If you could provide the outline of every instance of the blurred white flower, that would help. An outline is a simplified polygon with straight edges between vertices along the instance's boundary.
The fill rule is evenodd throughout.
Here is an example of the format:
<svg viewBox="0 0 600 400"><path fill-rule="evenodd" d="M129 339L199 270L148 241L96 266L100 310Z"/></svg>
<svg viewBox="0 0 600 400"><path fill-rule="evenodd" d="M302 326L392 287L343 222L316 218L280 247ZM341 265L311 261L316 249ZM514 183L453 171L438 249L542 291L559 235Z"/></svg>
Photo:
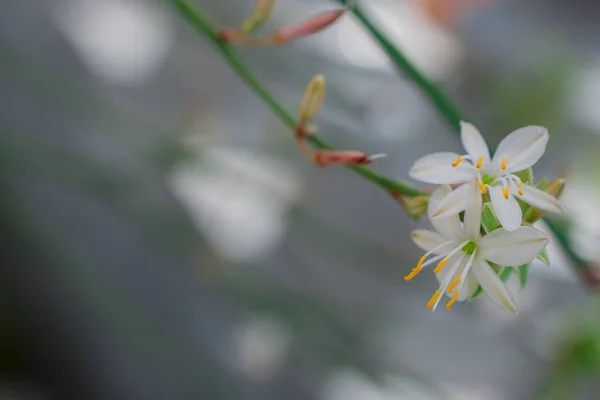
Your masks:
<svg viewBox="0 0 600 400"><path fill-rule="evenodd" d="M177 170L171 180L172 188L198 227L221 256L230 261L244 263L260 263L277 247L287 230L288 212L290 208L302 194L303 190L302 180L288 164L281 160L270 157L266 154L227 146L211 146L202 152L202 165L191 164Z"/></svg>
<svg viewBox="0 0 600 400"><path fill-rule="evenodd" d="M464 184L448 194L439 204L437 209L433 212L432 218L442 218L459 213L469 207L469 193L474 185L484 195L489 191L490 198L499 221L505 229L511 231L517 229L522 224L522 210L516 198L542 210L553 212L563 212L562 206L556 198L532 186L525 184L514 173L529 168L539 160L545 151L549 136L545 128L537 126L530 126L518 129L502 140L492 158L485 142L479 131L471 123L461 122L461 141L468 154L462 155L451 152L443 152L431 154L418 159L410 170L410 176L415 179L434 184Z"/></svg>
<svg viewBox="0 0 600 400"><path fill-rule="evenodd" d="M520 227L512 231L501 228L497 229L482 237L480 232L482 199L478 188L473 185L467 185L470 190L467 194L470 206L465 210L464 223L460 222L459 216L455 214L440 218L431 217L442 200L451 193L449 186L441 186L432 194L427 212L436 231L424 230L413 231L412 238L417 245L428 252L420 259L418 264L405 279L410 280L424 268L439 261L434 270L440 286L426 306L435 310L441 299L441 292L451 297L445 308L449 310L454 301L463 301L473 294L479 284L494 301L516 314L516 309L510 292L488 263L488 261L504 267L509 266L519 266L530 262L544 249L548 242L547 236L533 227ZM432 259L426 260L431 254L436 254ZM446 264L451 264L449 268L442 270ZM464 284L466 289L462 290Z"/></svg>
<svg viewBox="0 0 600 400"><path fill-rule="evenodd" d="M167 14L159 7L151 2L134 0L71 0L56 8L57 25L71 44L85 66L97 77L115 85L134 86L144 83L160 70L166 60L174 39L175 32Z"/></svg>

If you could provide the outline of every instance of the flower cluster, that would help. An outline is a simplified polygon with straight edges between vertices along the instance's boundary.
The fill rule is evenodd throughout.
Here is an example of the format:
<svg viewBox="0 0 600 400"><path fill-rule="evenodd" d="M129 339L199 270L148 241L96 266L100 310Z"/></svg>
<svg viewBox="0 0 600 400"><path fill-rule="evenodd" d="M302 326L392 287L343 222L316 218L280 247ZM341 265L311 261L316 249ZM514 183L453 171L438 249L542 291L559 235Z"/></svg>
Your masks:
<svg viewBox="0 0 600 400"><path fill-rule="evenodd" d="M433 270L440 284L427 306L435 310L444 293L451 298L445 308L450 309L452 303L474 297L480 287L495 301L516 314L516 308L510 293L498 273L505 268L525 267L536 257L545 258L545 248L549 240L544 233L531 226L535 219L541 216L540 210L544 212L563 212L562 205L556 197L561 190L543 190L544 182L535 187L533 183L531 168L541 157L545 151L549 136L547 129L537 126L524 127L513 132L500 143L493 157L479 131L471 124L463 122L461 126L461 140L467 154L463 155L449 152L437 153L425 156L416 161L409 174L412 178L441 186L434 191L430 197L427 212L435 231L417 230L412 233L412 238L417 245L427 252L405 280L412 280L424 267L436 265Z"/></svg>

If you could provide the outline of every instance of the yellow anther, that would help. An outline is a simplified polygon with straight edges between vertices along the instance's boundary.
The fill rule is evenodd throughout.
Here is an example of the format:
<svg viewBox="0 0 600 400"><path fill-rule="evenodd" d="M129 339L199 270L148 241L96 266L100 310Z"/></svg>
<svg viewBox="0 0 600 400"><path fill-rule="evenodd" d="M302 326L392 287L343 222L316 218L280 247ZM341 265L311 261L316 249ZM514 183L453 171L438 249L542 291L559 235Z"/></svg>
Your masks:
<svg viewBox="0 0 600 400"><path fill-rule="evenodd" d="M439 273L449 260L446 256L445 258L442 259L433 271L435 274Z"/></svg>
<svg viewBox="0 0 600 400"><path fill-rule="evenodd" d="M453 295L450 301L447 303L446 308L449 312L450 311L452 304L457 300L459 293L457 290Z"/></svg>
<svg viewBox="0 0 600 400"><path fill-rule="evenodd" d="M504 170L507 168L508 159L504 157L502 159L501 169Z"/></svg>
<svg viewBox="0 0 600 400"><path fill-rule="evenodd" d="M461 279L461 275L458 275L453 282L449 285L448 290L449 293L452 293L453 289L457 286Z"/></svg>
<svg viewBox="0 0 600 400"><path fill-rule="evenodd" d="M518 185L519 188L522 188L523 187L523 183L521 181Z"/></svg>
<svg viewBox="0 0 600 400"><path fill-rule="evenodd" d="M463 158L463 156L459 156L451 165L453 166L451 167L456 167L462 162Z"/></svg>
<svg viewBox="0 0 600 400"><path fill-rule="evenodd" d="M504 197L504 198L508 200L509 196L509 190L508 188L504 188L502 189Z"/></svg>
<svg viewBox="0 0 600 400"><path fill-rule="evenodd" d="M409 281L413 279L421 270L419 267L417 267L413 269L410 274L404 277L405 281Z"/></svg>
<svg viewBox="0 0 600 400"><path fill-rule="evenodd" d="M427 257L426 255L421 257L417 265L411 272L411 273L403 278L407 281L409 281L412 279L421 271L421 267L422 265L425 261Z"/></svg>
<svg viewBox="0 0 600 400"><path fill-rule="evenodd" d="M519 195L522 196L523 196L523 191L519 189L518 192Z"/></svg>
<svg viewBox="0 0 600 400"><path fill-rule="evenodd" d="M479 186L482 194L485 195L487 193L487 189L483 183L481 182L479 182Z"/></svg>
<svg viewBox="0 0 600 400"><path fill-rule="evenodd" d="M484 157L483 156L479 156L477 161L476 168L481 168L484 160Z"/></svg>
<svg viewBox="0 0 600 400"><path fill-rule="evenodd" d="M438 291L440 290L436 290L429 302L427 303L427 307L428 309L432 308L435 303L440 296L442 294Z"/></svg>

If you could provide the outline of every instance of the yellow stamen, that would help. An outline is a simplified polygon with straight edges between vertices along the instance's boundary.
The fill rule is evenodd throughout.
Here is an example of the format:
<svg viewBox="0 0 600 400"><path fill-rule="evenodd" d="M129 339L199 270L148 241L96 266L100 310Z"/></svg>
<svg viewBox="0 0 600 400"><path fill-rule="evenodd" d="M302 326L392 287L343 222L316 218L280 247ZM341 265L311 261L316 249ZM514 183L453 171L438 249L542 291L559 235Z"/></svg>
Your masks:
<svg viewBox="0 0 600 400"><path fill-rule="evenodd" d="M509 190L508 188L504 188L502 189L504 197L504 198L508 200L509 196Z"/></svg>
<svg viewBox="0 0 600 400"><path fill-rule="evenodd" d="M433 271L435 274L439 273L449 260L446 256L445 258L442 259Z"/></svg>
<svg viewBox="0 0 600 400"><path fill-rule="evenodd" d="M461 275L458 275L453 282L449 285L448 290L449 293L453 293L452 292L456 286L460 281L461 279Z"/></svg>
<svg viewBox="0 0 600 400"><path fill-rule="evenodd" d="M413 279L421 270L421 269L417 267L412 270L410 274L404 277L405 281L409 281Z"/></svg>
<svg viewBox="0 0 600 400"><path fill-rule="evenodd" d="M453 303L457 300L459 293L457 290L453 295L450 301L447 303L446 308L449 312L451 309L451 307Z"/></svg>
<svg viewBox="0 0 600 400"><path fill-rule="evenodd" d="M451 165L453 166L451 167L456 167L462 162L463 158L463 156L459 156Z"/></svg>
<svg viewBox="0 0 600 400"><path fill-rule="evenodd" d="M421 267L422 265L425 261L427 257L428 256L422 256L419 261L417 265L411 272L411 273L403 278L407 281L409 281L412 279L421 271Z"/></svg>
<svg viewBox="0 0 600 400"><path fill-rule="evenodd" d="M483 183L481 182L479 182L479 186L482 194L485 195L487 193L487 189Z"/></svg>
<svg viewBox="0 0 600 400"><path fill-rule="evenodd" d="M523 196L523 191L519 189L518 192L519 195Z"/></svg>
<svg viewBox="0 0 600 400"><path fill-rule="evenodd" d="M508 159L504 157L502 159L501 169L504 170L507 168Z"/></svg>
<svg viewBox="0 0 600 400"><path fill-rule="evenodd" d="M429 302L427 303L427 307L428 309L432 308L435 303L441 294L439 291L440 290L436 290Z"/></svg>
<svg viewBox="0 0 600 400"><path fill-rule="evenodd" d="M519 188L522 188L523 187L523 183L521 181L518 185Z"/></svg>
<svg viewBox="0 0 600 400"><path fill-rule="evenodd" d="M476 168L481 168L483 163L484 158L483 156L479 156L478 159L476 166Z"/></svg>

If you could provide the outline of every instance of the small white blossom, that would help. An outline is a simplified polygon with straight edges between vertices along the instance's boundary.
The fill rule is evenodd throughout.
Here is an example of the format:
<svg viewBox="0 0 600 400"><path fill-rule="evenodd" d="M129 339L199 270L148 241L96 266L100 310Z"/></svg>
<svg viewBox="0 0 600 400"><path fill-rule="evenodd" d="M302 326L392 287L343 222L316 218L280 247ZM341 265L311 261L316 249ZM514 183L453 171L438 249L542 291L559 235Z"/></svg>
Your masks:
<svg viewBox="0 0 600 400"><path fill-rule="evenodd" d="M462 155L450 152L435 153L423 157L416 161L410 172L411 178L434 184L463 184L442 200L433 214L433 218L440 218L459 213L469 206L467 194L473 185L484 194L488 192L498 218L503 227L509 231L518 228L522 222L522 211L516 198L542 210L553 212L563 212L562 206L556 198L534 187L522 182L514 173L529 168L539 160L545 151L549 136L545 128L537 126L530 126L518 129L510 134L501 141L493 158L490 157L489 149L479 131L471 123L461 122L461 139L463 146L468 154Z"/></svg>
<svg viewBox="0 0 600 400"><path fill-rule="evenodd" d="M416 230L412 232L412 238L417 245L428 252L420 259L418 264L404 280L410 280L426 267L438 264L433 270L440 284L427 306L435 310L444 293L452 298L445 307L449 310L454 301L462 301L471 296L479 284L494 301L516 314L516 309L510 292L488 263L488 261L504 267L509 266L519 266L530 262L544 249L548 242L547 236L542 232L530 226L519 227L511 232L501 227L481 237L481 221L482 199L478 187L471 185L466 185L471 191L464 195L470 199L469 206L465 211L463 225L457 214L439 218L431 218L441 201L452 193L450 187L443 185L434 191L429 201L428 214L435 231L425 230Z"/></svg>

